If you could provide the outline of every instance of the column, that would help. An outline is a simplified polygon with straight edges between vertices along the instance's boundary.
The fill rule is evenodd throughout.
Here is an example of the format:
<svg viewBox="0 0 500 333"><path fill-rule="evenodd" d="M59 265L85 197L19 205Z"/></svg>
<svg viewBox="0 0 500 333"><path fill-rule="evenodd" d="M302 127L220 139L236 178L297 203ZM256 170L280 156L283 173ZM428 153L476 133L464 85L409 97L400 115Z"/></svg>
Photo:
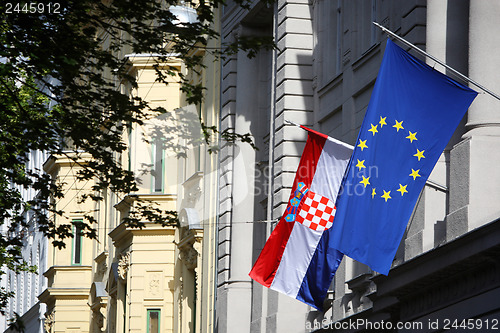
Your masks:
<svg viewBox="0 0 500 333"><path fill-rule="evenodd" d="M500 214L500 188L497 183L500 178L500 151L498 147L500 143L500 101L487 94L480 94L471 105L467 117L466 131L461 142L452 149L451 156L450 179L450 213L447 217L447 240L453 239L468 231L472 230L496 219ZM497 19L500 14L500 2L492 0L471 0L469 10L469 77L493 91L500 92L500 82L498 78L500 71L500 60L498 56L500 49L500 30L497 23Z"/></svg>

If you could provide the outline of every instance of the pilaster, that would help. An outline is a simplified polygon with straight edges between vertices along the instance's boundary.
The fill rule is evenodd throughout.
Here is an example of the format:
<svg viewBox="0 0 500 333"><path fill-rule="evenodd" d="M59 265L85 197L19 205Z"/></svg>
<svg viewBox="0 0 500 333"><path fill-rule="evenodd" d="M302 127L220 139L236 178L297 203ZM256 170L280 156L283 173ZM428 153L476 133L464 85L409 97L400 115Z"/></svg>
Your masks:
<svg viewBox="0 0 500 333"><path fill-rule="evenodd" d="M500 209L497 204L500 200L500 189L492 179L500 179L500 170L497 166L500 162L500 152L497 148L500 144L500 101L486 94L480 94L471 105L467 117L466 132L463 136L463 141L454 147L451 153L451 167L450 182L452 186L450 190L450 213L447 217L447 237L448 241L491 221L500 214ZM500 13L500 3L490 0L483 1L471 0L469 10L469 77L494 91L500 91L500 83L498 79L498 68L500 68L500 58L496 55L500 49L500 36L495 19Z"/></svg>

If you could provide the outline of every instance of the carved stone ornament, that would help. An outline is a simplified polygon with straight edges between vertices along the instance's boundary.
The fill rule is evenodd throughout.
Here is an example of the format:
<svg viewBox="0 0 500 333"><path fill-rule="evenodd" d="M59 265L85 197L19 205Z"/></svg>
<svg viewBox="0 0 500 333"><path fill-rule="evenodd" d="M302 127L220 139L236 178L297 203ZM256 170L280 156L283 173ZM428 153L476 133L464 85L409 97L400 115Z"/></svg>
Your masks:
<svg viewBox="0 0 500 333"><path fill-rule="evenodd" d="M45 314L44 327L45 332L50 333L51 333L53 324L54 324L55 320L55 314L52 310L52 312L48 313Z"/></svg>
<svg viewBox="0 0 500 333"><path fill-rule="evenodd" d="M200 187L198 186L197 186L193 188L187 193L187 200L189 204L194 205L194 204L200 196L202 192Z"/></svg>
<svg viewBox="0 0 500 333"><path fill-rule="evenodd" d="M100 332L104 331L103 330L105 319L104 315L101 313L100 309L97 309L93 311L93 318Z"/></svg>
<svg viewBox="0 0 500 333"><path fill-rule="evenodd" d="M122 254L118 262L118 266L117 271L118 269L118 275L120 279L125 280L126 280L128 270L130 263L130 252L125 252L127 253Z"/></svg>
<svg viewBox="0 0 500 333"><path fill-rule="evenodd" d="M152 296L156 296L160 295L161 290L160 287L160 283L161 275L159 274L152 274L150 277L149 284L148 288L150 289L148 291Z"/></svg>
<svg viewBox="0 0 500 333"><path fill-rule="evenodd" d="M191 246L180 249L180 259L188 269L193 270L197 267L197 262L198 252Z"/></svg>
<svg viewBox="0 0 500 333"><path fill-rule="evenodd" d="M107 271L107 263L105 261L101 262L98 266L98 273L104 275Z"/></svg>

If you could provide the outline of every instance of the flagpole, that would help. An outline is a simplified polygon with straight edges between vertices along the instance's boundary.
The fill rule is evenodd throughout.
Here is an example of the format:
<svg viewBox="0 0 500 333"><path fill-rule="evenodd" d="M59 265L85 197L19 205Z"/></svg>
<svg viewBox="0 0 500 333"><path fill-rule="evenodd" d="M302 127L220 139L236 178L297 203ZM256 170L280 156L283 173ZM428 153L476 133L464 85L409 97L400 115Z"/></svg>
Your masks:
<svg viewBox="0 0 500 333"><path fill-rule="evenodd" d="M426 182L426 184L438 190L440 190L444 192L448 192L448 187L444 185L440 184L428 179ZM285 119L284 118L285 123L296 126L300 128L304 129L302 126L292 121ZM269 222L267 221L259 221L262 222Z"/></svg>
<svg viewBox="0 0 500 333"><path fill-rule="evenodd" d="M284 119L285 122L292 125L299 127L301 127L300 125L296 123L286 119Z"/></svg>
<svg viewBox="0 0 500 333"><path fill-rule="evenodd" d="M500 96L491 91L468 77L459 72L442 61L438 59L409 42L394 33L376 22L371 22L376 26L382 30L382 31L418 52L423 55L442 65L443 66L462 79L474 85L498 100L500 100Z"/></svg>

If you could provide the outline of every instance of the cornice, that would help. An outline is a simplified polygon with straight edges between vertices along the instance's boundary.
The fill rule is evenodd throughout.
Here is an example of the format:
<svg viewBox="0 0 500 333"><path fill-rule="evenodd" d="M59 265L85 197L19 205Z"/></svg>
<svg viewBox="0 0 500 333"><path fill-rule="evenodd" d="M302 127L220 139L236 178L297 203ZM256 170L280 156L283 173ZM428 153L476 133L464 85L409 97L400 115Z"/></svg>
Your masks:
<svg viewBox="0 0 500 333"><path fill-rule="evenodd" d="M472 267L476 267L483 261L488 261L492 258L497 258L500 253L500 219L485 225L430 251L420 255L391 269L389 276L377 275L371 279L377 284L377 295L408 293L419 290L413 290L419 286L430 286L434 282L455 275L460 275L460 273Z"/></svg>
<svg viewBox="0 0 500 333"><path fill-rule="evenodd" d="M123 223L119 225L115 228L108 234L112 240L115 246L120 247L118 246L122 244L128 240L130 241L134 236L155 236L170 235L174 235L176 229L175 227L167 226L164 227L159 224L150 222L145 222L143 228L134 228L128 227Z"/></svg>
<svg viewBox="0 0 500 333"><path fill-rule="evenodd" d="M84 152L69 152L66 154L54 154L49 156L43 165L44 171L49 174L53 174L58 168L63 167L69 167L78 163L82 163L82 164L91 159L92 156L88 153Z"/></svg>
<svg viewBox="0 0 500 333"><path fill-rule="evenodd" d="M177 199L177 194L171 193L159 194L155 193L149 194L151 193L130 193L124 197L121 201L114 205L114 206L118 211L123 212L127 210L132 206L135 201L141 200L154 202L158 203L165 202L175 202Z"/></svg>
<svg viewBox="0 0 500 333"><path fill-rule="evenodd" d="M47 304L56 299L64 299L71 300L69 299L78 300L88 300L90 291L90 288L46 288L38 297L39 301Z"/></svg>
<svg viewBox="0 0 500 333"><path fill-rule="evenodd" d="M90 288L47 288L47 290L46 290L50 296L59 298L72 299L83 299L88 300L89 295L90 291Z"/></svg>
<svg viewBox="0 0 500 333"><path fill-rule="evenodd" d="M59 271L71 272L72 271L90 271L92 270L92 266L86 265L76 265L72 266L51 266L43 275L48 278L50 277Z"/></svg>
<svg viewBox="0 0 500 333"><path fill-rule="evenodd" d="M104 261L104 259L105 261L108 255L108 252L104 251L102 252L94 258L94 260L96 263L100 263Z"/></svg>

